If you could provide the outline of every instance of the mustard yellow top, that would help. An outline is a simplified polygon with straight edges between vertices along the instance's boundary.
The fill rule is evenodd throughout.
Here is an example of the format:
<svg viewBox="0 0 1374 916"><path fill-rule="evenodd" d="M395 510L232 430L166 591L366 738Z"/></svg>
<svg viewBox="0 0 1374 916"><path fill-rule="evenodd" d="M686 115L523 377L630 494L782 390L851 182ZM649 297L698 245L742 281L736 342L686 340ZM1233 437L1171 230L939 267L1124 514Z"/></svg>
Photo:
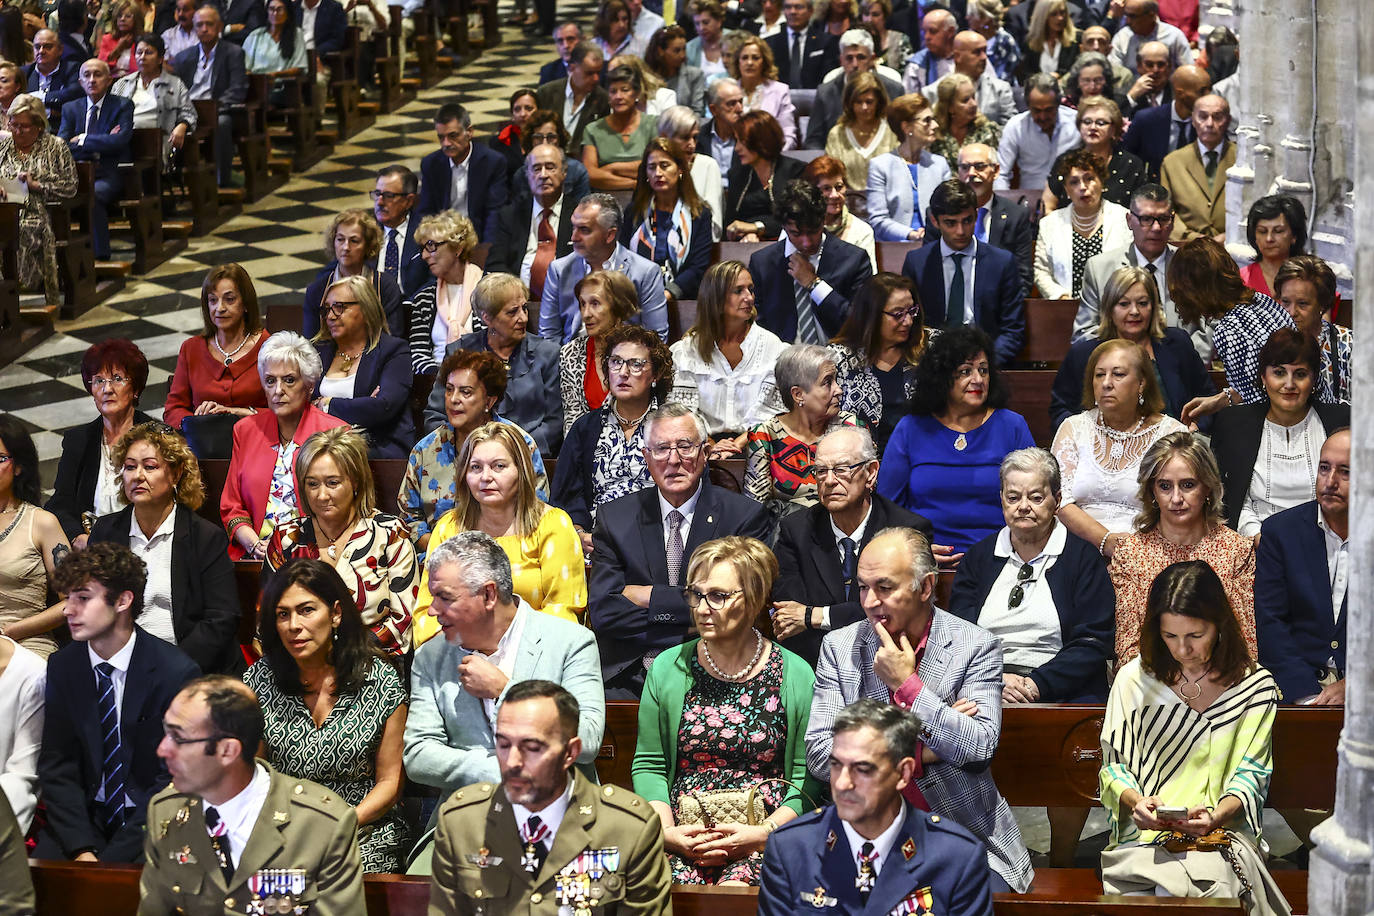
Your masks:
<svg viewBox="0 0 1374 916"><path fill-rule="evenodd" d="M588 603L584 558L579 537L569 516L561 509L548 505L533 535L526 538L512 535L495 538L507 555L512 565L514 591L535 609L574 622L580 622ZM411 643L416 647L441 631L437 622L428 612L432 602L426 570L422 576L419 595L414 611ZM462 530L460 520L451 509L435 524L429 546L430 551Z"/></svg>

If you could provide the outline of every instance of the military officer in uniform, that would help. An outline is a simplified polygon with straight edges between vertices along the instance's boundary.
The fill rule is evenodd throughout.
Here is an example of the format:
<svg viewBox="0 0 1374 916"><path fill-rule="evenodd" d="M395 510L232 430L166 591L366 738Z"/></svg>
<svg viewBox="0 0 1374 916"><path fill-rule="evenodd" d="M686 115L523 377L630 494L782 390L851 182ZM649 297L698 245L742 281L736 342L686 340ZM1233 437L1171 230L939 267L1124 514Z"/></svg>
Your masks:
<svg viewBox="0 0 1374 916"><path fill-rule="evenodd" d="M172 784L153 798L149 806L139 916L258 914L309 914L313 916L363 916L365 908L355 809L318 784L285 776L253 756L263 736L263 717L255 694L239 680L217 675L192 681L175 697L164 715L164 737L157 750L172 776Z"/></svg>
<svg viewBox="0 0 1374 916"><path fill-rule="evenodd" d="M778 828L770 838L764 853L758 912L763 916L800 913L859 914L874 916L891 913L936 914L943 916L989 916L993 913L987 856L983 844L964 828L950 820L914 808L901 794L915 774L912 752L920 733L920 720L897 705L864 698L843 709L835 720L829 767L833 806L801 816Z"/></svg>
<svg viewBox="0 0 1374 916"><path fill-rule="evenodd" d="M24 837L6 795L0 790L0 916L23 916L34 913L36 909L35 893L30 874Z"/></svg>
<svg viewBox="0 0 1374 916"><path fill-rule="evenodd" d="M620 916L627 914L662 914L670 911L670 871L663 847L661 822L648 803L629 791L611 785L600 789L573 767L581 750L578 702L566 689L549 681L529 680L511 685L497 713L494 732L501 784L477 783L455 792L440 808L434 845L430 916L502 916L513 913L554 916Z"/></svg>

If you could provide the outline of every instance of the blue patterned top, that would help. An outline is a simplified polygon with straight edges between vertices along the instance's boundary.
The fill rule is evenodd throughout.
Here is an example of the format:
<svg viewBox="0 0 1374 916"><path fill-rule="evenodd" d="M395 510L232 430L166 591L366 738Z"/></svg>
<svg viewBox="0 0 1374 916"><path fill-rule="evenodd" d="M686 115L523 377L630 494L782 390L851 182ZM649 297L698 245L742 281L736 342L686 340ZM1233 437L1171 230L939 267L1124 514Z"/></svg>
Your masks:
<svg viewBox="0 0 1374 916"><path fill-rule="evenodd" d="M1015 40L1005 29L999 28L997 32L987 43L987 60L994 70L998 78L1014 83L1015 72L1022 57L1021 51Z"/></svg>

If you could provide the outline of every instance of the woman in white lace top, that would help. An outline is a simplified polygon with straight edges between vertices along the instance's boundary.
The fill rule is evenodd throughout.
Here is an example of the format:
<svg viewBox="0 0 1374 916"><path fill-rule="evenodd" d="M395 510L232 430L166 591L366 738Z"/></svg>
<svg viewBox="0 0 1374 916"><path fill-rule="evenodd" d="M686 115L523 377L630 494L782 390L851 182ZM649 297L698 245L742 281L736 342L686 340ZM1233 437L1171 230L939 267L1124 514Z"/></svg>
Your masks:
<svg viewBox="0 0 1374 916"><path fill-rule="evenodd" d="M1071 417L1060 426L1051 448L1061 467L1063 497L1058 517L1071 532L1097 546L1102 555L1110 557L1121 537L1131 531L1133 519L1140 510L1137 477L1141 459L1157 439L1185 428L1176 420L1164 414L1164 400L1147 355L1139 345L1121 338L1102 342L1089 357L1084 382L1084 412Z"/></svg>

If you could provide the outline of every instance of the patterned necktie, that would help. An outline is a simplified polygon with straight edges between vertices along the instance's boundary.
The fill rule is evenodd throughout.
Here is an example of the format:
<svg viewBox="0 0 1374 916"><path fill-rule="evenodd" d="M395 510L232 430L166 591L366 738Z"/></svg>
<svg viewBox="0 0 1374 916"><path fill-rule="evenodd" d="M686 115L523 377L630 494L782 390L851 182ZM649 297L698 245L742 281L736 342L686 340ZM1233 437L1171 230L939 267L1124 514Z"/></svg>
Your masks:
<svg viewBox="0 0 1374 916"><path fill-rule="evenodd" d="M548 268L556 254L556 237L551 222L551 209L543 207L537 227L537 243L536 252L530 270L530 287L533 300L537 301L542 298L542 293Z"/></svg>
<svg viewBox="0 0 1374 916"><path fill-rule="evenodd" d="M544 842L549 833L548 826L536 815L531 815L520 829L521 838L525 845L521 861L522 867L531 874L537 873L542 866L547 856L548 852Z"/></svg>
<svg viewBox="0 0 1374 916"><path fill-rule="evenodd" d="M232 884L234 870L227 827L214 807L207 806L204 815L211 845L227 885Z"/></svg>
<svg viewBox="0 0 1374 916"><path fill-rule="evenodd" d="M876 879L874 864L878 858L878 854L874 850L874 844L870 842L864 842L861 847L858 857L858 870L855 880L855 885L859 892L862 901L866 904Z"/></svg>
<svg viewBox="0 0 1374 916"><path fill-rule="evenodd" d="M947 301L946 327L952 327L963 326L965 317L965 281L962 261L966 255L960 251L951 254L954 264L954 270L949 289Z"/></svg>
<svg viewBox="0 0 1374 916"><path fill-rule="evenodd" d="M399 268L399 248L397 240L397 230L389 227L387 231L388 236L385 250L383 271L384 275L390 275L393 281L399 286L398 272Z"/></svg>
<svg viewBox="0 0 1374 916"><path fill-rule="evenodd" d="M91 105L88 115L88 120L86 128L86 133L90 134L95 132L95 127L97 123L99 115L99 104Z"/></svg>
<svg viewBox="0 0 1374 916"><path fill-rule="evenodd" d="M794 32L791 45L789 60L789 87L798 89L802 87L802 45L800 33Z"/></svg>
<svg viewBox="0 0 1374 916"><path fill-rule="evenodd" d="M125 824L125 772L115 688L112 677L114 669L112 665L103 662L95 666L97 677L98 711L100 715L103 753L102 774L104 793L103 812L106 825L112 834Z"/></svg>
<svg viewBox="0 0 1374 916"><path fill-rule="evenodd" d="M686 517L676 509L672 509L668 515L669 529L666 552L668 571L669 585L676 587L680 585L681 571L684 555L684 548L681 527Z"/></svg>
<svg viewBox="0 0 1374 916"><path fill-rule="evenodd" d="M816 315L811 297L811 290L796 283L797 289L795 303L797 318L795 344L808 343L822 345L826 343Z"/></svg>
<svg viewBox="0 0 1374 916"><path fill-rule="evenodd" d="M1206 162L1205 171L1209 181L1215 178L1218 168L1219 154L1215 151L1210 151L1206 153Z"/></svg>
<svg viewBox="0 0 1374 916"><path fill-rule="evenodd" d="M840 538L840 546L842 550L842 572L845 589L846 600L852 601L856 600L855 592L856 560L857 554L855 541L848 537Z"/></svg>

